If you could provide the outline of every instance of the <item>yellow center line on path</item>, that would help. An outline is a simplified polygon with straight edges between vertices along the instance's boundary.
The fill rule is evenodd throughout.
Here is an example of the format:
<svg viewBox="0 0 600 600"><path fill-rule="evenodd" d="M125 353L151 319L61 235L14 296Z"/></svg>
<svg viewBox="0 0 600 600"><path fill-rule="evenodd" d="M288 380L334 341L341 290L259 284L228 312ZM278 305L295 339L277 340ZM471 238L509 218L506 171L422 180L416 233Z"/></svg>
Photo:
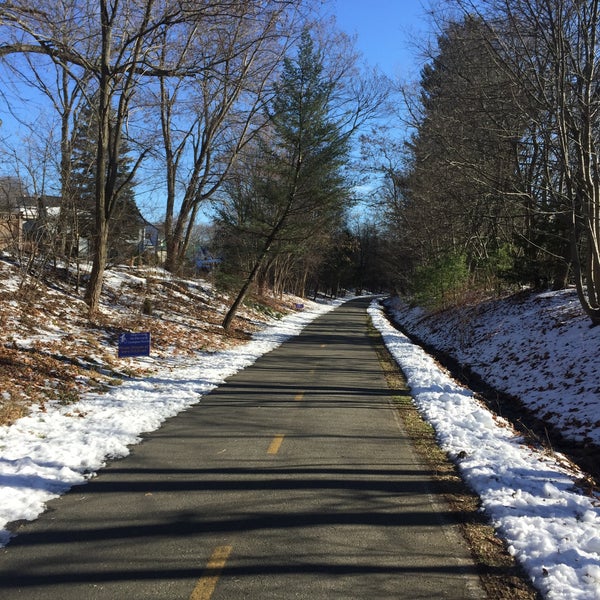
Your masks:
<svg viewBox="0 0 600 600"><path fill-rule="evenodd" d="M211 598L226 562L232 550L232 546L219 546L213 552L208 562L204 573L197 583L190 597L190 600L208 600Z"/></svg>
<svg viewBox="0 0 600 600"><path fill-rule="evenodd" d="M277 434L273 439L267 451L268 454L277 454L285 436L282 434Z"/></svg>

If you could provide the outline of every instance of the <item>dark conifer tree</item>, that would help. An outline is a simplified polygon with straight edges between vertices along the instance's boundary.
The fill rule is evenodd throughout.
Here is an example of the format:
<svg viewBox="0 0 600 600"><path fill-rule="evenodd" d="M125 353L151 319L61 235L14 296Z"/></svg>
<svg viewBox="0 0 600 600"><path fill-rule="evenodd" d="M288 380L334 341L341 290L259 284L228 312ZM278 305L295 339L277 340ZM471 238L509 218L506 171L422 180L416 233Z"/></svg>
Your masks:
<svg viewBox="0 0 600 600"><path fill-rule="evenodd" d="M314 237L340 220L349 199L349 189L344 177L343 168L348 159L349 135L333 111L335 84L325 76L324 57L313 41L309 33L305 31L302 36L297 55L285 60L280 80L275 86L274 97L268 108L269 124L257 148L258 158L252 161L256 166L253 174L251 199L253 206L247 213L253 221L242 225L245 231L252 230L259 239L255 259L242 287L222 325L227 328L262 266L271 253L289 251L289 246L299 247L301 242ZM234 219L225 209L222 213L222 221L232 223L238 220L239 213Z"/></svg>
<svg viewBox="0 0 600 600"><path fill-rule="evenodd" d="M91 242L94 237L95 218L94 213L95 207L96 157L98 126L95 107L89 104L82 112L74 137L72 160L72 177L77 215L75 219L78 224L78 236ZM135 201L135 184L132 178L132 162L128 155L128 145L124 140L121 145L121 154L119 158L117 181L118 197L115 209L111 217L108 257L111 261L116 262L129 258L137 253L139 249L141 226L144 222Z"/></svg>

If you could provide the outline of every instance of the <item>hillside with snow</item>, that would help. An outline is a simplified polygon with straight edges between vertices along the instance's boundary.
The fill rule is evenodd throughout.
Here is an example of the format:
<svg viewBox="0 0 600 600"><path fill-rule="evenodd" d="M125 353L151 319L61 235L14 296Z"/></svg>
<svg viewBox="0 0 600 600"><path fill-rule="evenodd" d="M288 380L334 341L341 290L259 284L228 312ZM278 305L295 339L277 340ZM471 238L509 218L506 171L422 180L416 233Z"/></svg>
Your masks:
<svg viewBox="0 0 600 600"><path fill-rule="evenodd" d="M493 409L468 388L459 383L426 352L386 319L382 310L372 307L370 313L388 348L406 376L414 402L425 419L433 425L439 445L457 465L463 479L480 498L482 510L544 598L551 600L600 600L600 497L595 481L547 444L542 444L502 416L503 408L500 397ZM574 293L567 291L558 293L524 294L499 301L428 315L395 299L387 302L389 319L410 335L417 335L430 347L453 356L461 369L473 370L507 394L516 395L537 416L548 420L555 429L562 428L565 437L595 458L599 452L590 443L598 441L599 328L590 328L578 305Z"/></svg>
<svg viewBox="0 0 600 600"><path fill-rule="evenodd" d="M396 298L387 303L392 317L406 332L438 350L451 356L464 368L471 370L487 383L499 391L518 398L528 409L566 439L580 444L600 446L600 327L593 327L581 308L574 289L555 292L534 293L526 292L502 299L429 314Z"/></svg>

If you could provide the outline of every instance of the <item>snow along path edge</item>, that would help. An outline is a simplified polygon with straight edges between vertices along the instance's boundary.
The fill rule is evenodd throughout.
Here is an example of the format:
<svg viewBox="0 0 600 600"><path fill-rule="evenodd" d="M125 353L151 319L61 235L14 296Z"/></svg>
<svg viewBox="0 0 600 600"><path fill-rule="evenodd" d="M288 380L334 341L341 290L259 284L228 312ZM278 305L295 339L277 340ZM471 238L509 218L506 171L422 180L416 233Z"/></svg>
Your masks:
<svg viewBox="0 0 600 600"><path fill-rule="evenodd" d="M458 385L437 365L433 359L390 324L379 305L374 300L368 311L386 346L406 376L415 404L426 419L435 429L440 446L459 467L464 479L481 499L482 507L501 537L506 540L509 550L521 564L535 585L545 597L551 600L600 600L600 510L597 499L583 495L575 485L576 475L559 464L558 460L524 445L523 440L506 421L494 415L476 399L471 391Z"/></svg>
<svg viewBox="0 0 600 600"><path fill-rule="evenodd" d="M327 304L306 303L303 311L290 314L253 335L248 343L222 352L199 354L197 358L198 366L159 368L155 375L145 378L127 380L103 394L87 394L77 403L67 406L48 406L46 411L36 410L9 426L0 427L0 547L6 545L12 535L6 524L19 520L35 520L45 509L48 501L63 494L74 485L84 483L111 459L125 457L129 452L129 446L140 442L140 434L155 431L168 418L201 401L202 396L224 382L226 378L251 365L261 356L301 332L304 327L318 317L348 300L344 299Z"/></svg>

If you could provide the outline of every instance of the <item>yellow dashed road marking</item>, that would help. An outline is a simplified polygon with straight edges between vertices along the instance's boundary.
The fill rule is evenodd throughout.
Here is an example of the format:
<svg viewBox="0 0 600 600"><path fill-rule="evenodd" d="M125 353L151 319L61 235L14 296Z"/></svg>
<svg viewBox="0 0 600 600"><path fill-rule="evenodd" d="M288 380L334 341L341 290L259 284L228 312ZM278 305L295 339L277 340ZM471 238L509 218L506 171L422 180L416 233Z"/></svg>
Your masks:
<svg viewBox="0 0 600 600"><path fill-rule="evenodd" d="M221 573L232 550L232 546L220 546L214 550L207 564L204 575L198 581L190 597L190 600L209 600L213 593L220 577Z"/></svg>
<svg viewBox="0 0 600 600"><path fill-rule="evenodd" d="M284 438L284 434L277 434L273 439L267 451L268 454L277 454L282 443Z"/></svg>

